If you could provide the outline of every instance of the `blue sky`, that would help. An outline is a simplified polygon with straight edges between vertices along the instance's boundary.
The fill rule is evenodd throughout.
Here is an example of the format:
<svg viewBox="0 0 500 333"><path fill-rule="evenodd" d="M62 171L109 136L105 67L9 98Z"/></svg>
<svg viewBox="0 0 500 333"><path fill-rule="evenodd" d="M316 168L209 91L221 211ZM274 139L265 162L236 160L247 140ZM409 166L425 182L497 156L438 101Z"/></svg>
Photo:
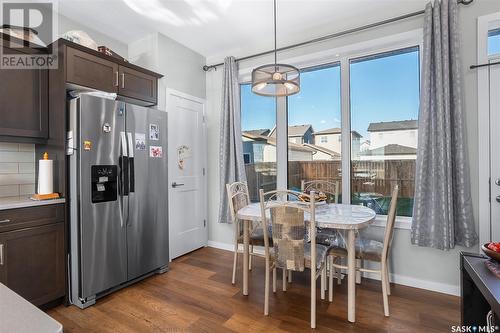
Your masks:
<svg viewBox="0 0 500 333"><path fill-rule="evenodd" d="M419 62L418 51L414 51L405 53L353 62L350 69L351 75L351 128L367 138L367 129L370 122L417 119L419 102ZM302 72L301 77L301 93L289 97L288 106L288 117L289 125L312 124L315 131L336 127L340 127L341 111L340 98L340 66L332 66L318 70ZM243 85L241 90L242 110L242 130L265 128L272 128L275 124L275 99L270 97L264 97L253 94L250 85Z"/></svg>
<svg viewBox="0 0 500 333"><path fill-rule="evenodd" d="M491 55L496 54L500 54L500 29L495 29L497 30L492 31L489 33L488 44L488 54Z"/></svg>

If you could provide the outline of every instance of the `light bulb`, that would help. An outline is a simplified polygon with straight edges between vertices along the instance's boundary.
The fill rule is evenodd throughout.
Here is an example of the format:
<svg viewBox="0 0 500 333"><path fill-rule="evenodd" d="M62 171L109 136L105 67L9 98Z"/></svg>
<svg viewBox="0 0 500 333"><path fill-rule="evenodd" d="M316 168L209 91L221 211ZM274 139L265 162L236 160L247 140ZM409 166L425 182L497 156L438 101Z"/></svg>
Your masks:
<svg viewBox="0 0 500 333"><path fill-rule="evenodd" d="M258 83L256 86L255 84L255 89L258 90L263 90L267 85L267 83L265 82L260 82L262 83Z"/></svg>
<svg viewBox="0 0 500 333"><path fill-rule="evenodd" d="M283 77L281 73L280 72L276 72L272 75L272 79L277 81L282 80L282 76Z"/></svg>
<svg viewBox="0 0 500 333"><path fill-rule="evenodd" d="M296 89L296 86L294 84L287 82L285 82L284 85L288 90L292 90L292 91Z"/></svg>

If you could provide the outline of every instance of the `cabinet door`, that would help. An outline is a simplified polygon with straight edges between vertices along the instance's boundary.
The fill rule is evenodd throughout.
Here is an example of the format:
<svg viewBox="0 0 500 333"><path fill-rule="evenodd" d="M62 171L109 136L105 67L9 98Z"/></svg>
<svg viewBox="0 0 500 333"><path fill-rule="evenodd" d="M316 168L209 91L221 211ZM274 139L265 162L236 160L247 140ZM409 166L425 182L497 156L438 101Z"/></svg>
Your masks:
<svg viewBox="0 0 500 333"><path fill-rule="evenodd" d="M120 79L119 94L126 97L138 99L156 104L157 100L157 78L148 74L123 66L119 66L120 75Z"/></svg>
<svg viewBox="0 0 500 333"><path fill-rule="evenodd" d="M0 136L7 136L31 138L44 139L48 139L48 74L47 70L33 69L0 69L0 82L2 82L0 92ZM21 53L15 50L8 50L9 54L17 53Z"/></svg>
<svg viewBox="0 0 500 333"><path fill-rule="evenodd" d="M107 92L117 92L118 84L118 65L112 62L67 46L66 51L66 81L75 84Z"/></svg>
<svg viewBox="0 0 500 333"><path fill-rule="evenodd" d="M64 223L56 223L48 225L0 233L0 281L15 292L36 305L42 305L65 295L64 240Z"/></svg>

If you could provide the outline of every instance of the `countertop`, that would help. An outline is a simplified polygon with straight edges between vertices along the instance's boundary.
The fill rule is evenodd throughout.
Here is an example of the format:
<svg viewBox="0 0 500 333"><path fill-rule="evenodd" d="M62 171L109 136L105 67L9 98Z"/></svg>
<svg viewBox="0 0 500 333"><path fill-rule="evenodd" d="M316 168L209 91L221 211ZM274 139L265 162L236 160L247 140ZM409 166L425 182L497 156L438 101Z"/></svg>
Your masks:
<svg viewBox="0 0 500 333"><path fill-rule="evenodd" d="M11 209L27 207L40 206L46 205L64 203L66 198L55 199L51 200L37 201L31 200L29 196L16 196L14 197L6 197L0 198L0 210L4 210Z"/></svg>
<svg viewBox="0 0 500 333"><path fill-rule="evenodd" d="M0 332L32 332L55 333L63 333L63 326L58 322L29 302L11 290L1 283L0 284Z"/></svg>

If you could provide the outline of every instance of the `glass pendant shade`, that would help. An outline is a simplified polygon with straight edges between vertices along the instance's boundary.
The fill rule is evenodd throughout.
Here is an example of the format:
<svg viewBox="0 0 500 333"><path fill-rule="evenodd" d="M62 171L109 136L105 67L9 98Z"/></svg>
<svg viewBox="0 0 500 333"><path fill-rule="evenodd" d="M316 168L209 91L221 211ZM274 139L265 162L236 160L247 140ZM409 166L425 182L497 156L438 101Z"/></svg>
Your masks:
<svg viewBox="0 0 500 333"><path fill-rule="evenodd" d="M274 12L274 63L257 67L252 72L252 92L262 96L287 96L295 94L300 91L300 71L295 67L291 65L277 63L277 49L276 26L276 15L277 9L276 0L274 0Z"/></svg>
<svg viewBox="0 0 500 333"><path fill-rule="evenodd" d="M268 64L255 68L252 72L252 91L256 94L264 96L287 96L295 94L300 91L300 72L296 67L285 64Z"/></svg>

